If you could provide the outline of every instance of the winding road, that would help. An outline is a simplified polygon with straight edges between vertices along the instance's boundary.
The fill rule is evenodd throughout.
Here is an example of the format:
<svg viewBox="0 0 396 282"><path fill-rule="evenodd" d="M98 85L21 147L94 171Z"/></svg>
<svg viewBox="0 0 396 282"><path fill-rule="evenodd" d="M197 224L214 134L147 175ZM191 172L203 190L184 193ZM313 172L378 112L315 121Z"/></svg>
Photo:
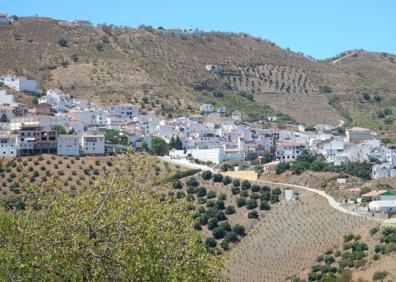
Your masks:
<svg viewBox="0 0 396 282"><path fill-rule="evenodd" d="M345 208L331 196L324 191L304 186L293 184L286 183L276 182L261 180L255 180L255 182L266 184L276 185L291 188L302 189L319 195L327 199L328 202L331 207L341 212L355 216L364 217L375 221L382 222L383 219L367 216L367 214L356 212L350 210ZM204 165L200 165L192 163L187 160L172 159L168 157L160 157L161 160L189 168L205 170L209 170L216 173L222 173L208 166ZM239 179L244 179L243 177Z"/></svg>
<svg viewBox="0 0 396 282"><path fill-rule="evenodd" d="M341 212L355 216L365 217L370 219L373 220L381 222L384 220L379 218L370 217L365 214L357 212L352 211L341 206L342 205L338 202L331 196L324 191L299 185L284 183L260 180L256 180L256 182L281 186L292 188L302 189L310 192L315 193L327 199L328 202L331 207Z"/></svg>

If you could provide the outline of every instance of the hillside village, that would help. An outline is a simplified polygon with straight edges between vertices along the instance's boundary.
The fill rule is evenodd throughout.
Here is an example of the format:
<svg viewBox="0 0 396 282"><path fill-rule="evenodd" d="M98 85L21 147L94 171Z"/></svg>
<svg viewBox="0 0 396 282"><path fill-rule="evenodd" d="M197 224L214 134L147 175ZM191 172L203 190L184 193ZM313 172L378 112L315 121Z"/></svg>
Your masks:
<svg viewBox="0 0 396 282"><path fill-rule="evenodd" d="M324 281L328 278L340 278L349 270L352 280L359 271L368 271L370 277L381 273L391 281L395 276L394 263L396 248L396 187L393 182L396 175L396 145L391 141L396 100L390 93L395 89L393 83L396 57L385 53L379 55L361 50L346 52L326 62L276 47L275 43L241 34L208 32L197 29L166 28L141 25L135 30L111 25L96 25L87 20L60 21L36 17L20 18L0 13L0 26L15 44L24 42L32 48L41 44L53 52L50 56L35 50L39 62L47 60L45 65L29 66L15 55L18 66L10 60L0 66L0 166L2 181L0 189L7 211L29 210L25 205L24 177L46 188L58 181L72 196L92 190L92 194L84 200L98 196L99 209L94 205L89 231L112 194L123 193L128 190L105 178L120 167L121 172L140 168L139 174L147 174L133 182L133 190L143 182L161 192L159 203L176 202L185 199L197 231L208 254L218 256L233 250L224 268L233 281ZM38 35L44 26L55 28L51 39L26 38L30 32L29 25L41 21ZM119 217L131 209L131 202L119 201L103 213L108 213L126 204ZM381 62L372 69L353 65L360 60L368 64L371 55ZM161 209L157 211L153 231L166 229L159 224ZM89 76L91 67L93 76L86 81L74 79L79 76ZM99 227L96 232L113 227L111 222ZM97 193L101 181L110 188ZM386 69L383 82L377 69ZM260 106L259 110L246 109L246 105ZM173 234L162 242L164 247L173 238ZM0 44L0 51L13 47ZM136 234L145 234L137 224ZM375 125L366 122L365 118L375 120ZM148 161L139 162L149 154ZM162 185L164 174L168 183ZM151 205L142 204L143 211ZM148 163L152 172L145 170ZM385 265L388 258L391 266ZM54 182L47 181L53 176Z"/></svg>
<svg viewBox="0 0 396 282"><path fill-rule="evenodd" d="M140 113L140 105L128 104L119 104L101 107L87 100L76 99L59 89L49 89L44 94L36 81L12 75L0 76L0 82L4 89L0 91L0 100L1 158L9 158L45 154L55 154L61 156L97 156L112 155L118 151L125 151L130 147L147 150L159 155L168 155L168 160L180 160L212 166L227 162L264 164L264 169L268 169L277 165L294 161L301 155L307 152L323 156L327 163L337 166L347 163L359 163L372 164L371 178L376 180L396 176L396 145L390 144L384 145L374 132L368 129L355 127L346 129L344 136L340 132L341 128L323 124L319 124L313 127L306 127L302 125L289 125L284 130L278 125L276 116L268 116L266 120L250 123L244 121L242 113L238 111L228 112L224 106L216 108L210 104L201 104L199 113L191 113L188 117L165 118L153 112ZM25 95L33 95L38 99L33 109L17 102L10 90L21 92ZM162 144L167 144L165 149L157 149Z"/></svg>
<svg viewBox="0 0 396 282"><path fill-rule="evenodd" d="M153 112L141 113L139 105L129 104L122 104L100 107L89 101L77 99L58 89L49 89L43 94L36 81L10 75L0 77L0 83L4 89L0 91L0 109L3 150L1 157L12 157L48 153L63 155L102 155L110 153L110 148L119 145L141 148L144 142L151 148L151 140L153 136L161 138L173 148L168 154L172 158L192 158L206 163L220 164L226 161L248 161L259 160L263 163L272 161L285 162L293 161L306 150L324 156L327 162L336 165L346 162L374 162L372 173L374 179L396 176L396 145L391 144L385 145L377 138L376 133L368 129L355 127L347 129L344 136L340 132L340 128L322 124L307 128L303 125L290 125L288 129L280 129L276 126L277 116L268 116L267 120L250 123L244 122L242 113L238 111L228 112L225 107L216 108L210 104L201 104L199 113L191 113L188 117L165 118L157 115ZM26 105L16 102L14 96L6 89L12 89L30 95L38 95L37 104L29 110ZM126 136L128 142L116 143L104 139L104 130L113 130L121 136ZM264 155L271 155L269 160L263 158ZM176 138L179 144L175 146Z"/></svg>

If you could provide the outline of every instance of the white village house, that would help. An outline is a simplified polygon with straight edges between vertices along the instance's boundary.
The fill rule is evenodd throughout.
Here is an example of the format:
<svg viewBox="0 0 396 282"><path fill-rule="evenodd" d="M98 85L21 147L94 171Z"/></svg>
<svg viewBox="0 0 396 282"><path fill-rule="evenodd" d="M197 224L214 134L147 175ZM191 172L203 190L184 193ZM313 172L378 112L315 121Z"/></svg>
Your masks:
<svg viewBox="0 0 396 282"><path fill-rule="evenodd" d="M39 104L43 104L45 103L50 104L55 111L60 112L64 112L66 111L74 105L74 99L69 95L58 89L51 89L46 92L46 95L39 98L38 101Z"/></svg>
<svg viewBox="0 0 396 282"><path fill-rule="evenodd" d="M9 94L7 90L0 90L0 103L3 104L11 104L16 103L16 101L14 95L10 93Z"/></svg>
<svg viewBox="0 0 396 282"><path fill-rule="evenodd" d="M275 156L277 161L285 161L287 162L296 160L298 156L302 154L306 147L305 144L289 142L285 141L285 142L278 143L276 146Z"/></svg>
<svg viewBox="0 0 396 282"><path fill-rule="evenodd" d="M214 110L214 108L212 104L202 104L200 107L200 112L203 113L212 113Z"/></svg>
<svg viewBox="0 0 396 282"><path fill-rule="evenodd" d="M373 201L368 204L369 211L373 212L392 213L396 213L396 200L382 200L378 201Z"/></svg>
<svg viewBox="0 0 396 282"><path fill-rule="evenodd" d="M123 104L110 106L107 110L108 114L111 115L123 115L128 117L131 119L132 119L138 115L140 108L138 105L130 104L126 103L128 104Z"/></svg>
<svg viewBox="0 0 396 282"><path fill-rule="evenodd" d="M8 15L4 13L0 13L0 25L7 25L12 23L12 19L7 16Z"/></svg>
<svg viewBox="0 0 396 282"><path fill-rule="evenodd" d="M17 77L14 75L8 75L0 77L0 82L5 83L3 84L17 91L24 92L33 92L31 93L39 92L40 94L41 90L38 86L36 81L34 80L30 80L26 78L21 76Z"/></svg>
<svg viewBox="0 0 396 282"><path fill-rule="evenodd" d="M18 155L18 135L16 134L1 134L0 137L0 156L1 158L8 157L17 157Z"/></svg>
<svg viewBox="0 0 396 282"><path fill-rule="evenodd" d="M57 151L57 155L66 156L79 156L80 154L80 148L81 136L77 135L59 135L58 138Z"/></svg>
<svg viewBox="0 0 396 282"><path fill-rule="evenodd" d="M105 151L105 145L104 147L105 141L105 136L102 134L83 134L81 138L81 143L82 153L85 155L104 155Z"/></svg>

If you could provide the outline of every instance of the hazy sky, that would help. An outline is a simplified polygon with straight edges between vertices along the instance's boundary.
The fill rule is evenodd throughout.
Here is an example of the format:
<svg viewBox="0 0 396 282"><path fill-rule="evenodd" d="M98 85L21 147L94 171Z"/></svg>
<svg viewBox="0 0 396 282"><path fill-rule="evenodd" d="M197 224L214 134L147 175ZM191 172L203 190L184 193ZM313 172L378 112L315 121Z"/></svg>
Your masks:
<svg viewBox="0 0 396 282"><path fill-rule="evenodd" d="M288 47L295 51L299 51L317 58L329 57L346 50L360 48L372 51L384 51L396 54L396 1L390 0L277 0L270 1L248 0L197 0L193 1L183 0L142 0L138 1L130 0L33 0L0 0L0 12L21 16L36 15L68 20L81 19L87 19L95 23L105 23L135 27L141 24L156 26L188 28L197 28L207 31L220 31L243 32L273 41L282 47Z"/></svg>

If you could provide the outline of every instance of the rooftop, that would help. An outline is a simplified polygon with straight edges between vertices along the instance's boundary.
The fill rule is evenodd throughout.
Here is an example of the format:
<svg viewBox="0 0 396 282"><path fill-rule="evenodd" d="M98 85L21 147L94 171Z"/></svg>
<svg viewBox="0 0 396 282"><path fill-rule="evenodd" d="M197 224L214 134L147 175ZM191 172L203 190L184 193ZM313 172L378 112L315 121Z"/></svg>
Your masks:
<svg viewBox="0 0 396 282"><path fill-rule="evenodd" d="M89 138L90 137L95 137L102 138L106 137L102 134L83 134L83 138L88 137Z"/></svg>
<svg viewBox="0 0 396 282"><path fill-rule="evenodd" d="M362 197L377 197L383 194L388 192L392 194L394 193L392 193L387 190L375 190L373 191L372 191L362 195Z"/></svg>
<svg viewBox="0 0 396 282"><path fill-rule="evenodd" d="M15 134L0 134L0 139L7 138L15 138L19 135Z"/></svg>
<svg viewBox="0 0 396 282"><path fill-rule="evenodd" d="M306 145L302 143L289 142L285 141L286 142L281 142L276 145L276 147L298 147L303 146L305 147Z"/></svg>
<svg viewBox="0 0 396 282"><path fill-rule="evenodd" d="M370 129L358 127L354 127L347 130L351 131L372 131Z"/></svg>
<svg viewBox="0 0 396 282"><path fill-rule="evenodd" d="M381 201L372 201L369 205L370 207L375 206L381 208L381 207L385 208L390 207L396 207L396 200L383 200Z"/></svg>

